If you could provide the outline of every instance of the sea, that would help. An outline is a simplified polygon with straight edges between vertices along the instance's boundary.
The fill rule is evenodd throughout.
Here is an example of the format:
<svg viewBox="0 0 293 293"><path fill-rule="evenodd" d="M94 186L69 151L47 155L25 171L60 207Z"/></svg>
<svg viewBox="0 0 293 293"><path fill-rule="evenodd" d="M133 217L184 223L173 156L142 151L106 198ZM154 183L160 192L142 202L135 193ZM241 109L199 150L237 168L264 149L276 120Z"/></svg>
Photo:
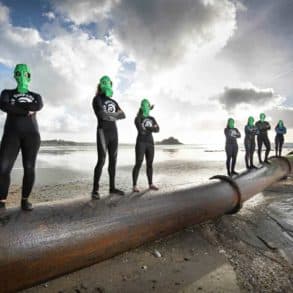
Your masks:
<svg viewBox="0 0 293 293"><path fill-rule="evenodd" d="M154 172L154 182L159 185L167 183L172 185L191 184L200 184L208 181L211 176L219 174L226 174L225 163L226 156L223 147L206 145L155 145ZM97 161L97 152L96 147L92 145L86 146L42 146L39 152L36 165L36 185L50 185L63 184L79 180L92 181L93 175L93 171ZM120 182L124 185L131 186L131 172L135 162L135 145L120 145L118 153L116 179L118 186ZM23 172L21 154L19 154L12 172L11 181L12 184L21 184ZM244 155L244 150L240 148L237 159L236 171L240 172L245 170ZM139 178L139 183L146 184L145 167L144 161ZM108 163L106 160L101 181L108 181L107 167ZM290 144L289 147L284 147L283 154L290 152L293 148ZM255 163L257 163L257 156L255 153ZM271 155L274 155L272 150Z"/></svg>

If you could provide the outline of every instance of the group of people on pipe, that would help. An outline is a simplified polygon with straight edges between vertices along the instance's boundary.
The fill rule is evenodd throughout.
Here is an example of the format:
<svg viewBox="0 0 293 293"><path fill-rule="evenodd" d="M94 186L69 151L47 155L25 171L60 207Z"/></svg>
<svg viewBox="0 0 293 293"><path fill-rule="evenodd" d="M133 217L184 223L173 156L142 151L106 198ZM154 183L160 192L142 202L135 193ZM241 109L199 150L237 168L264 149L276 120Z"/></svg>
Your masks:
<svg viewBox="0 0 293 293"><path fill-rule="evenodd" d="M111 98L113 95L112 82L108 76L102 76L98 85L97 91L92 103L94 111L98 119L97 136L97 141L98 161L94 171L94 180L92 194L92 199L100 199L99 188L99 183L106 157L106 153L108 150L109 160L109 164L108 168L110 183L110 193L114 193L120 195L124 195L124 192L115 187L115 177L118 143L118 134L116 125L116 121L125 118L125 114L116 101ZM149 114L153 107L147 99L143 99L135 119L135 124L138 132L135 149L136 159L132 174L133 176L133 192L139 192L137 185L138 174L144 158L146 158L148 183L151 190L158 190L158 187L154 185L152 180L153 176L154 142L152 132L159 132L159 127L157 121Z"/></svg>
<svg viewBox="0 0 293 293"><path fill-rule="evenodd" d="M21 151L24 171L22 189L21 209L31 211L33 208L28 199L33 187L35 179L35 166L37 155L40 145L40 135L36 117L36 113L42 109L43 105L42 99L40 95L29 90L29 84L31 80L31 75L30 68L25 64L17 64L14 70L14 77L17 83L17 88L10 90L6 89L2 91L0 99L0 109L7 113L3 136L1 141L0 152L0 209L5 208L10 182L10 174L19 152ZM113 95L112 82L108 76L104 76L100 79L92 105L98 121L97 134L96 132L98 159L94 172L94 180L91 195L93 199L100 199L99 188L99 183L106 157L108 151L109 163L108 169L110 182L110 193L114 193L120 195L124 195L123 191L116 188L115 182L115 178L118 144L118 134L116 125L116 121L125 118L125 114L116 101L111 98ZM154 185L152 180L153 174L154 142L152 132L159 132L159 127L157 121L149 114L153 107L147 99L143 99L135 119L135 125L138 132L135 149L136 159L132 174L133 176L133 192L139 192L137 185L138 176L144 157L146 157L148 183L151 190L158 190L158 186Z"/></svg>
<svg viewBox="0 0 293 293"><path fill-rule="evenodd" d="M40 145L40 135L36 115L44 106L40 95L29 90L29 85L31 78L30 68L25 64L17 64L14 70L14 77L17 83L16 89L6 89L2 91L0 99L0 109L7 113L0 149L0 208L5 208L10 182L10 174L19 152L21 150L24 171L22 189L21 209L29 211L34 209L28 199L33 187L35 176L35 166L37 155ZM108 171L110 180L109 189L110 193L124 195L123 191L115 187L115 179L118 143L118 135L116 121L125 118L125 114L116 101L112 98L113 94L112 81L108 76L104 76L100 79L92 105L98 121L96 137L97 144L98 160L94 170L93 188L91 193L92 199L100 199L99 184L107 152L109 157ZM153 183L154 142L152 133L159 132L159 126L156 119L149 115L154 106L146 99L142 99L135 121L138 133L135 148L135 165L132 171L133 187L133 192L139 192L137 181L139 173L144 157L146 158L148 184L151 190L159 190ZM247 168L256 168L253 164L253 156L255 149L255 136L257 136L259 160L262 164L261 155L262 143L267 148L264 162L268 163L268 157L270 150L270 143L267 132L271 127L265 119L263 112L255 126L253 117L249 117L245 130L245 160ZM239 131L235 126L234 120L230 118L225 129L227 159L226 163L228 175L230 176L238 174L235 170L236 161L238 150L237 138L241 136ZM281 155L286 129L281 119L276 127L276 155Z"/></svg>
<svg viewBox="0 0 293 293"><path fill-rule="evenodd" d="M253 162L253 158L256 146L255 137L257 137L257 142L258 150L257 150L259 162L261 164L265 163L269 164L268 160L271 147L270 141L268 136L268 132L271 128L269 122L264 120L266 117L264 113L260 113L260 120L254 123L254 118L250 116L244 129L245 135L244 141L245 151L245 163L247 169L257 168ZM237 139L241 137L239 130L235 126L235 122L233 118L229 118L224 132L226 139L225 149L226 153L226 167L228 176L239 175L235 170L236 161L238 152L238 148ZM282 120L279 121L275 128L276 135L275 136L275 153L276 157L280 157L282 153L282 149L284 142L284 136L287 131ZM265 157L262 161L262 148L263 144L265 147Z"/></svg>

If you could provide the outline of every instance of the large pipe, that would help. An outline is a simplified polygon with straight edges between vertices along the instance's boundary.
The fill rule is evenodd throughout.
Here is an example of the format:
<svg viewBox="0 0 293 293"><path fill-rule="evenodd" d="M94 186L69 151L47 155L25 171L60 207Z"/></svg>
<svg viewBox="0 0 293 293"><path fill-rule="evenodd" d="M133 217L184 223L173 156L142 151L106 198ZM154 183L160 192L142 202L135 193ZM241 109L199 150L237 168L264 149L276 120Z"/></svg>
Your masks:
<svg viewBox="0 0 293 293"><path fill-rule="evenodd" d="M241 201L245 201L278 180L289 174L293 165L293 156L286 159L272 159L272 163L260 169L241 174L234 182L234 188L230 183L216 180L204 185L192 187L152 197L124 198L115 206L107 204L107 200L93 201L86 199L37 204L34 211L30 213L21 211L15 208L0 213L0 292L11 292L29 287L56 277L93 264L140 245L146 242L175 232L185 227L217 217L234 209L238 204L239 195L241 194Z"/></svg>

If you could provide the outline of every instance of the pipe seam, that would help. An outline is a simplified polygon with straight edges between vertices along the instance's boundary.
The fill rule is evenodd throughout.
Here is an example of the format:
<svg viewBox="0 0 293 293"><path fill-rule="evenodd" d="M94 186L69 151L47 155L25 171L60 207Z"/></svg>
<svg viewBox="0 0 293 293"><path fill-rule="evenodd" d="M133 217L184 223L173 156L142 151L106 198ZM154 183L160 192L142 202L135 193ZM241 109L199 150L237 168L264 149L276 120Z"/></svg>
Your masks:
<svg viewBox="0 0 293 293"><path fill-rule="evenodd" d="M219 180L227 183L233 188L237 195L237 203L235 207L230 211L226 212L226 214L234 214L238 212L242 207L242 197L240 189L238 185L232 178L225 175L216 175L209 178L211 180L215 179L219 179Z"/></svg>

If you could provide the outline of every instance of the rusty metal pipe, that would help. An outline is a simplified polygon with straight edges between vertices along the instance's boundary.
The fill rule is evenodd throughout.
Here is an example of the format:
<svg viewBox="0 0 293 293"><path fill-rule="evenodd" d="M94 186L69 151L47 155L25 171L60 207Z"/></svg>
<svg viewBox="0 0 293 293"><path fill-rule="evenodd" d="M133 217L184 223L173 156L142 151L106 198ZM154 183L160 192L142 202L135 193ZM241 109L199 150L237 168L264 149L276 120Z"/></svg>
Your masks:
<svg viewBox="0 0 293 293"><path fill-rule="evenodd" d="M0 213L0 292L11 292L29 287L56 277L93 264L140 245L144 243L175 232L185 227L217 217L234 209L238 202L239 197L235 189L229 183L218 181L213 181L207 184L183 189L152 197L128 198L121 199L116 206L110 205L107 200L93 201L86 199L79 199L67 201L37 204L34 211L30 213L23 212L15 208ZM278 180L289 174L293 166L293 159L291 155L288 160L272 159L272 164L257 170L243 173L235 181L241 194L241 201L245 201Z"/></svg>

